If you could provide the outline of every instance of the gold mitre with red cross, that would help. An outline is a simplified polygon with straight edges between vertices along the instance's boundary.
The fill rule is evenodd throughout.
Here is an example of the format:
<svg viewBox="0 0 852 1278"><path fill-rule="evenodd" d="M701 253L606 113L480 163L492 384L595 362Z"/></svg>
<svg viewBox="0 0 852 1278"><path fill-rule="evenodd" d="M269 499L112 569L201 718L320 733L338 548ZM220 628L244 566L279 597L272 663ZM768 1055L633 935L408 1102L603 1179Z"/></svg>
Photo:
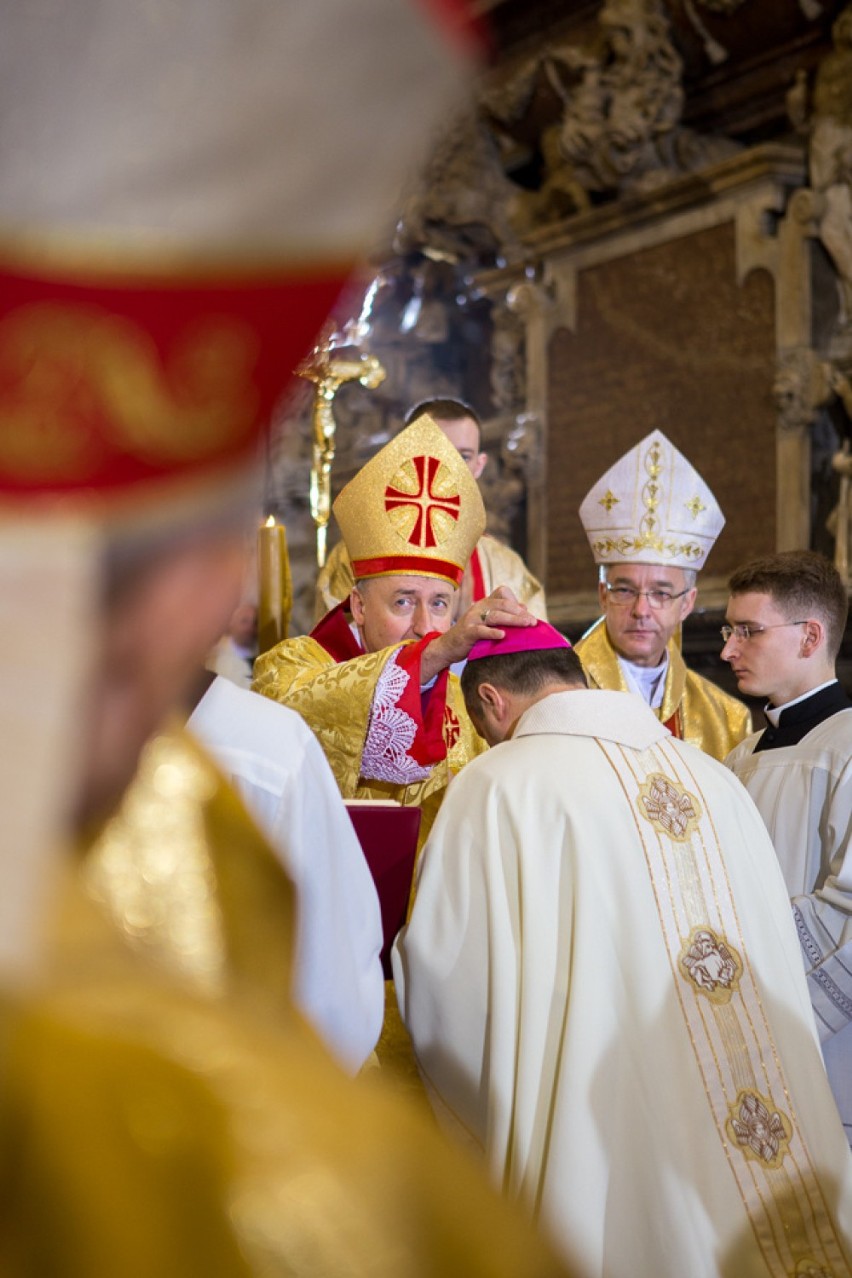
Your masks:
<svg viewBox="0 0 852 1278"><path fill-rule="evenodd" d="M597 564L626 563L660 564L700 570L726 521L713 494L694 467L661 431L653 431L602 475L582 501L579 514Z"/></svg>
<svg viewBox="0 0 852 1278"><path fill-rule="evenodd" d="M485 527L486 515L478 487L457 449L428 415L424 415L394 438L362 468L338 496L332 508L348 552L356 580L383 575L408 574L443 579L456 586L460 583L467 563Z"/></svg>

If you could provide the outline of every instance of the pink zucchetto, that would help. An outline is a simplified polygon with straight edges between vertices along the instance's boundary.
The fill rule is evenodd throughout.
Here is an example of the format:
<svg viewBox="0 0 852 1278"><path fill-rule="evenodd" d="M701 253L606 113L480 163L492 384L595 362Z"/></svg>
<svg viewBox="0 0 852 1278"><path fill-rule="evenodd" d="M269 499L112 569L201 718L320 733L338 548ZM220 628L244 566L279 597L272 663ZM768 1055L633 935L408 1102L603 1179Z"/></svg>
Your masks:
<svg viewBox="0 0 852 1278"><path fill-rule="evenodd" d="M503 638L498 640L479 640L469 652L468 662L486 657L504 655L519 652L565 648L571 648L570 642L557 630L547 622L540 620L532 627L507 627Z"/></svg>

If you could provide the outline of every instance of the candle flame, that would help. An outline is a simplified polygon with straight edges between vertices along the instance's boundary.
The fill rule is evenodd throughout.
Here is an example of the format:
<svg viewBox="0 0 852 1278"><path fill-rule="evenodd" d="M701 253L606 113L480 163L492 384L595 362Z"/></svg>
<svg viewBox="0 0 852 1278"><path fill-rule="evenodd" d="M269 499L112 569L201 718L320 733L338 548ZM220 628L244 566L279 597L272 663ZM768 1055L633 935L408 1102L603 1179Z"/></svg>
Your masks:
<svg viewBox="0 0 852 1278"><path fill-rule="evenodd" d="M269 515L265 522L265 527L270 527L270 528L275 526L275 519L273 515Z"/></svg>

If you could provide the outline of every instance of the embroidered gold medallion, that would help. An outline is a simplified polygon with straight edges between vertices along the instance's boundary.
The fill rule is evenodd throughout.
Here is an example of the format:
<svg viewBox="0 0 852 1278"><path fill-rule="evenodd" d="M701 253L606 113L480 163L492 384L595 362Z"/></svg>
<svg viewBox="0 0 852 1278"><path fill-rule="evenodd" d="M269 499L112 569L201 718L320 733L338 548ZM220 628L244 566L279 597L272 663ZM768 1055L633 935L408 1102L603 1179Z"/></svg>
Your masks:
<svg viewBox="0 0 852 1278"><path fill-rule="evenodd" d="M659 832L678 842L686 842L703 814L697 798L678 783L663 774L656 773L650 775L640 789L638 805L641 812Z"/></svg>
<svg viewBox="0 0 852 1278"><path fill-rule="evenodd" d="M774 1169L780 1167L787 1152L792 1134L792 1126L786 1115L775 1109L772 1100L753 1091L740 1091L735 1102L730 1108L726 1129L733 1142L749 1158L757 1160L765 1166Z"/></svg>
<svg viewBox="0 0 852 1278"><path fill-rule="evenodd" d="M739 953L709 927L693 929L683 946L678 962L681 972L697 991L705 996L713 1003L726 1004L738 987L743 965Z"/></svg>
<svg viewBox="0 0 852 1278"><path fill-rule="evenodd" d="M819 1264L810 1257L799 1262L796 1267L795 1272L795 1278L835 1278L834 1271L827 1268Z"/></svg>

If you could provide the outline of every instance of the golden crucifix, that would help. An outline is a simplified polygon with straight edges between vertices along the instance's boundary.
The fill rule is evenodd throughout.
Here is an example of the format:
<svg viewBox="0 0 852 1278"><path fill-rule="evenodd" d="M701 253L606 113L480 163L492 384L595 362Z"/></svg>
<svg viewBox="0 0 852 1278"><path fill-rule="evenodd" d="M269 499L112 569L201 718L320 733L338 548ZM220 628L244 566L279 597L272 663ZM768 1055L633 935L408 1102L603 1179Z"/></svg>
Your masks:
<svg viewBox="0 0 852 1278"><path fill-rule="evenodd" d="M366 388L374 389L381 384L387 373L376 357L357 352L347 358L336 355L336 351L342 349L352 350L351 344L343 349L335 340L334 325L327 325L316 346L295 371L298 375L314 382L317 389L312 415L313 439L313 453L310 483L310 509L316 527L318 567L323 567L326 559L327 529L331 505L331 470L334 457L336 424L333 413L333 400L340 386L348 381L357 381Z"/></svg>

